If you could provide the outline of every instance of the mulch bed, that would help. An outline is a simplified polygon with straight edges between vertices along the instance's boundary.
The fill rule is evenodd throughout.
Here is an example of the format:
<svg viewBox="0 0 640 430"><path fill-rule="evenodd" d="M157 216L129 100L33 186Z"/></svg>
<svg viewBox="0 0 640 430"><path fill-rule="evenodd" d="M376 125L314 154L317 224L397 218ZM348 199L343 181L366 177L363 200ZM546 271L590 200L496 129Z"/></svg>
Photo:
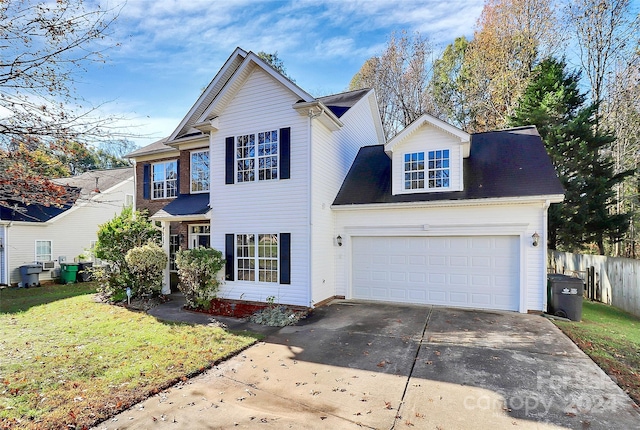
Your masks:
<svg viewBox="0 0 640 430"><path fill-rule="evenodd" d="M257 312L266 308L273 306L281 306L262 302L245 301L228 299L212 299L209 309L199 309L187 308L187 310L205 313L213 315L241 318L247 318ZM304 312L309 310L303 306L286 305L282 305L296 312Z"/></svg>

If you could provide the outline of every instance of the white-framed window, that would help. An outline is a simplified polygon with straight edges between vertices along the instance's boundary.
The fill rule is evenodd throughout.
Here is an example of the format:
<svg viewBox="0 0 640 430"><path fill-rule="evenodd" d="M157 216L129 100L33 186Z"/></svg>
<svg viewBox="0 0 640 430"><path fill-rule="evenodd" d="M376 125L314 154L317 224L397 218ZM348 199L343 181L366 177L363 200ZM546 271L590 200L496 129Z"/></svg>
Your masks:
<svg viewBox="0 0 640 430"><path fill-rule="evenodd" d="M413 190L441 188L448 188L450 185L450 152L448 149L428 151L425 158L425 152L416 152L404 154L404 190Z"/></svg>
<svg viewBox="0 0 640 430"><path fill-rule="evenodd" d="M279 282L279 257L278 234L238 234L236 237L236 259L237 281L254 281L274 283Z"/></svg>
<svg viewBox="0 0 640 430"><path fill-rule="evenodd" d="M237 182L249 182L257 180L273 180L278 179L279 151L279 130L270 130L246 135L236 136L236 172Z"/></svg>
<svg viewBox="0 0 640 430"><path fill-rule="evenodd" d="M210 187L209 153L208 149L207 150L197 151L191 152L190 171L191 193L200 193L209 191Z"/></svg>
<svg viewBox="0 0 640 430"><path fill-rule="evenodd" d="M169 198L176 197L178 193L177 180L178 180L177 163L176 159L171 161L161 162L152 164L152 198L155 199Z"/></svg>
<svg viewBox="0 0 640 430"><path fill-rule="evenodd" d="M409 153L404 155L404 187L406 190L417 189L424 189L424 177L425 173L424 152L416 152L414 153Z"/></svg>
<svg viewBox="0 0 640 430"><path fill-rule="evenodd" d="M40 262L48 261L52 261L52 240L36 240L35 245L35 261Z"/></svg>
<svg viewBox="0 0 640 430"><path fill-rule="evenodd" d="M200 247L210 248L210 224L202 224L200 225L189 225L189 249Z"/></svg>
<svg viewBox="0 0 640 430"><path fill-rule="evenodd" d="M443 150L428 151L428 162L427 166L428 178L428 188L448 188L450 185L450 173L449 169L450 163L450 152L447 148Z"/></svg>

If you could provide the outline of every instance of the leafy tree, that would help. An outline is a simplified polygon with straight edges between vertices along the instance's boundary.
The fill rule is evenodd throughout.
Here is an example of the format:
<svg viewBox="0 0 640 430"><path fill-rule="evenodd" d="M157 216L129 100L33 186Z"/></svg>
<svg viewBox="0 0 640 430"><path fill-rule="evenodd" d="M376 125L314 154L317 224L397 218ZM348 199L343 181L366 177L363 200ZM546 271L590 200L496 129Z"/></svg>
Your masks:
<svg viewBox="0 0 640 430"><path fill-rule="evenodd" d="M295 83L294 79L286 73L286 69L282 60L278 56L277 51L273 53L267 53L263 51L259 51L256 55L270 65L274 69L291 81Z"/></svg>
<svg viewBox="0 0 640 430"><path fill-rule="evenodd" d="M112 135L112 131L108 126L116 118L99 116L95 107L86 108L86 103L75 92L75 82L88 63L104 61L103 54L108 45L105 40L117 15L117 11L102 9L93 2L87 4L82 0L7 0L0 2L0 109L3 113L0 119L0 147L6 151L10 150L12 142L33 139L43 142L56 141L88 141ZM20 166L11 166L12 157L5 153L0 155L4 164L0 170L0 202L13 196L5 190L32 190L23 194L23 201L44 204L63 203L64 190L57 188L44 177L31 170L24 171Z"/></svg>
<svg viewBox="0 0 640 430"><path fill-rule="evenodd" d="M133 286L135 277L134 277L126 259L127 254L131 249L152 243L160 244L162 234L153 225L144 213L133 211L131 207L125 207L122 212L111 220L99 226L97 243L94 252L97 257L110 262L110 271L98 274L103 292L110 295L120 293L128 286Z"/></svg>
<svg viewBox="0 0 640 430"><path fill-rule="evenodd" d="M454 43L447 46L443 52L442 56L434 62L433 71L430 87L436 109L436 114L446 121L463 129L467 129L471 122L472 115L468 99L468 72L465 68L465 55L469 45L468 40L463 36L455 39Z"/></svg>
<svg viewBox="0 0 640 430"><path fill-rule="evenodd" d="M614 214L609 210L616 202L614 188L629 172L614 174L612 157L602 150L615 140L613 134L595 130L594 124L597 120L595 104L585 105L586 95L579 92L579 73L568 73L564 62L551 58L543 61L534 71L534 77L524 92L515 111L509 121L512 126L535 124L537 128L565 189L565 201L551 206L549 212L549 247L571 250L579 250L588 244L595 243L601 254L605 254L605 239L615 242L620 240L628 227L628 216L624 214Z"/></svg>
<svg viewBox="0 0 640 430"><path fill-rule="evenodd" d="M562 39L558 30L554 0L487 0L477 24L478 28L464 54L464 67L466 83L466 99L472 112L471 131L485 131L503 127L506 123L508 116L512 114L519 97L526 87L539 56L551 53L560 46Z"/></svg>
<svg viewBox="0 0 640 430"><path fill-rule="evenodd" d="M428 89L431 71L430 57L432 52L432 46L426 38L417 33L411 36L403 32L398 35L394 33L388 41L385 51L379 56L372 57L366 61L358 73L352 79L348 89L375 88L384 131L387 138L391 138L405 127L426 112L434 110Z"/></svg>

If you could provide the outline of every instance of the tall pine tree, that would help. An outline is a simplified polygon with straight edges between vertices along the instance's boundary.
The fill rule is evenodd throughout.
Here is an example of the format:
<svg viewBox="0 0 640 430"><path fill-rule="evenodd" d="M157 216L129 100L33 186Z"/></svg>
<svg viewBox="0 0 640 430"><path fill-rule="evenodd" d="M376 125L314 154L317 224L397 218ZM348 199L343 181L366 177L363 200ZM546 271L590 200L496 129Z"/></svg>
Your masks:
<svg viewBox="0 0 640 430"><path fill-rule="evenodd" d="M614 174L614 164L606 148L616 139L613 134L603 130L596 130L597 108L595 104L585 105L586 96L578 91L579 73L567 73L565 62L551 58L543 61L535 69L533 78L520 99L514 115L508 119L511 126L536 125L565 190L565 202L550 205L549 214L549 247L573 251L579 250L590 244L596 244L601 254L605 254L605 240L612 242L619 241L628 228L628 214L613 214L609 209L615 204L614 186L623 180L630 172Z"/></svg>

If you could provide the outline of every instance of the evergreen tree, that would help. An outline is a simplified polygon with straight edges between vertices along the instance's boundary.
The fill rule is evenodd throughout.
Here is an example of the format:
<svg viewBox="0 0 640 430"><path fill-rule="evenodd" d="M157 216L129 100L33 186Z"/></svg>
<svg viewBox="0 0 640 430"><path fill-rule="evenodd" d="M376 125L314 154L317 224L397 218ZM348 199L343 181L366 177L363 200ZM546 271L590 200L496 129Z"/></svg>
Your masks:
<svg viewBox="0 0 640 430"><path fill-rule="evenodd" d="M597 120L597 104L585 105L586 96L578 91L579 73L568 73L564 62L551 58L545 60L536 67L533 78L520 99L514 115L508 119L511 126L536 125L565 190L565 202L552 205L549 210L549 247L572 251L582 249L585 245L596 243L601 254L605 253L605 239L614 242L621 240L628 227L628 214L613 214L609 209L615 202L614 186L631 172L614 173L613 160L605 149L616 139L612 133L595 127Z"/></svg>

